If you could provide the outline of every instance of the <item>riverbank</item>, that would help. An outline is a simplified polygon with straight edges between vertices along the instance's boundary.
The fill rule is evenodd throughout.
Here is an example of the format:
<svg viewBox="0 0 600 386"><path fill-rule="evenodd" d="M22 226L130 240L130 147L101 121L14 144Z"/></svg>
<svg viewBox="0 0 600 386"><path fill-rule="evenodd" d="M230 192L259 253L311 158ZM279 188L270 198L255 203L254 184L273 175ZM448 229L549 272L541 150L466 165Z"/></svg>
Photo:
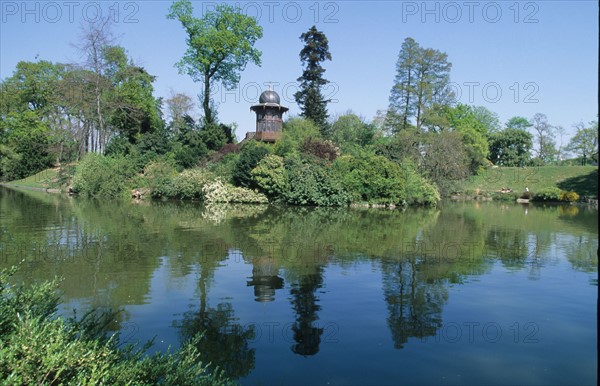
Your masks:
<svg viewBox="0 0 600 386"><path fill-rule="evenodd" d="M580 197L581 201L597 205L598 177L598 168L594 166L545 166L541 167L520 168L512 167L487 169L481 174L470 178L461 184L459 192L447 198L454 200L471 200L516 202L528 189L532 195L551 189L559 189L566 192L576 192ZM61 177L60 168L51 168L23 179L0 184L0 186L4 186L50 193L67 193L66 185L60 186ZM351 204L350 206L380 207L386 205L379 205L360 202ZM148 194L142 195L147 198Z"/></svg>
<svg viewBox="0 0 600 386"><path fill-rule="evenodd" d="M528 191L534 193L551 188L557 188L564 191L575 191L580 197L597 198L598 184L598 166L543 166L522 168L516 167L507 167L489 168L479 175L471 177L462 184L460 194L466 196L496 196L496 198L514 193L519 195Z"/></svg>

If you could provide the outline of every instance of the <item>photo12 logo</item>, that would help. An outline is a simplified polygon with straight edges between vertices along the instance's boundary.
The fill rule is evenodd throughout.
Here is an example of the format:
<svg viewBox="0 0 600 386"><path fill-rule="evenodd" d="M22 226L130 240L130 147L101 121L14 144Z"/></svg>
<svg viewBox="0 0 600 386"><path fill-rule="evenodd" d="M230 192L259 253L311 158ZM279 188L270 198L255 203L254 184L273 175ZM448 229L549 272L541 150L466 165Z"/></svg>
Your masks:
<svg viewBox="0 0 600 386"><path fill-rule="evenodd" d="M510 98L513 103L539 103L538 94L540 90L539 84L531 81L525 82L514 82L508 85L503 85L494 81L486 82L472 81L459 82L450 82L447 86L447 90L453 94L456 100L465 103L480 103L484 102L491 103L498 103L504 98Z"/></svg>
<svg viewBox="0 0 600 386"><path fill-rule="evenodd" d="M538 15L539 13L539 5L535 2L487 2L467 1L463 2L429 1L413 2L402 2L401 7L401 19L403 23L413 22L428 23L444 23L455 24L461 22L472 23L481 22L494 24L504 20L516 23L531 24L539 23Z"/></svg>
<svg viewBox="0 0 600 386"><path fill-rule="evenodd" d="M139 10L139 3L130 1L86 1L82 2L70 1L61 2L47 1L1 1L1 19L2 23L14 22L29 23L50 23L52 24L61 22L76 23L82 22L91 23L107 18L114 23L124 23L131 24L140 22L137 17Z"/></svg>
<svg viewBox="0 0 600 386"><path fill-rule="evenodd" d="M305 22L317 24L322 23L330 24L339 22L338 18L340 9L338 2L295 2L283 1L285 2L274 1L256 2L250 1L248 2L236 2L231 5L240 13L247 16L253 17L260 23L270 23L281 22L292 23ZM209 12L213 12L220 3L218 2L202 2L202 15Z"/></svg>
<svg viewBox="0 0 600 386"><path fill-rule="evenodd" d="M280 82L264 82L262 85L257 82L247 82L240 85L236 88L230 90L217 83L212 83L210 93L215 102L222 103L242 103L253 104L257 103L262 92L269 90L277 92L281 100L281 104L291 105L296 103L295 95L300 89L300 84L296 82L278 83ZM328 103L338 103L339 101L336 97L339 91L339 85L334 82L329 82L321 88L323 99L328 101Z"/></svg>

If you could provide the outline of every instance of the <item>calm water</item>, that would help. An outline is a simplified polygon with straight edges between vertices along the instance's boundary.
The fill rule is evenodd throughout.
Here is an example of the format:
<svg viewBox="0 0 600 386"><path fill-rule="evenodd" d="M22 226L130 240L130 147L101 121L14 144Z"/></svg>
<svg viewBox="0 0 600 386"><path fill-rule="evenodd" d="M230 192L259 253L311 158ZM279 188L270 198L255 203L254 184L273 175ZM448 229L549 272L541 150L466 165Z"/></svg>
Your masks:
<svg viewBox="0 0 600 386"><path fill-rule="evenodd" d="M92 307L124 309L115 327L121 329L123 342L145 341L156 336L154 351L174 347L198 331L207 330L200 347L206 358L243 384L596 384L597 375L597 211L585 207L476 203L445 203L436 209L412 209L404 211L221 206L207 208L191 203L108 203L0 188L0 266L6 267L25 259L22 277L29 282L63 276L63 314Z"/></svg>

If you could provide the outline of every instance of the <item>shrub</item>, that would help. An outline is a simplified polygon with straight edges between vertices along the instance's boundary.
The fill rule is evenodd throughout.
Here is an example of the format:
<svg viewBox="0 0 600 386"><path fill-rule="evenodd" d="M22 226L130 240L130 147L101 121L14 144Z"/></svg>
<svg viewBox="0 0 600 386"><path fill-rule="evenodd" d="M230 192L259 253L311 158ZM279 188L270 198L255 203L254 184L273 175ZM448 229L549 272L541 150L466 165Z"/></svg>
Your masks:
<svg viewBox="0 0 600 386"><path fill-rule="evenodd" d="M287 175L284 164L284 160L282 157L275 155L268 155L262 159L252 171L251 173L256 185L266 194L272 197L282 195L288 190L288 184Z"/></svg>
<svg viewBox="0 0 600 386"><path fill-rule="evenodd" d="M245 187L256 187L256 186L252 177L251 172L257 165L260 160L268 154L270 153L270 148L265 144L254 141L249 141L241 149L239 158L234 166L232 178L235 185Z"/></svg>
<svg viewBox="0 0 600 386"><path fill-rule="evenodd" d="M93 153L89 153L77 167L73 179L73 190L78 193L89 196L110 198L123 195L131 184L131 179L135 174L135 169L128 158L122 156L112 157L108 157Z"/></svg>
<svg viewBox="0 0 600 386"><path fill-rule="evenodd" d="M274 153L280 156L285 157L292 155L299 155L301 145L309 138L317 139L322 137L318 127L310 120L302 118L291 118L283 124L282 136L280 140L276 142L274 149Z"/></svg>
<svg viewBox="0 0 600 386"><path fill-rule="evenodd" d="M233 174L237 163L239 159L239 153L232 152L227 154L221 159L218 161L209 162L205 165L206 169L215 175L220 176L225 182L232 183L233 181Z"/></svg>
<svg viewBox="0 0 600 386"><path fill-rule="evenodd" d="M402 163L401 166L404 182L403 191L403 198L406 204L413 205L436 205L440 200L440 194L437 188L419 174L418 173L412 163L407 161Z"/></svg>
<svg viewBox="0 0 600 386"><path fill-rule="evenodd" d="M332 141L328 140L321 140L317 139L307 138L303 143L300 148L301 151L306 154L309 154L324 160L333 161L340 155L340 151L339 147L335 145Z"/></svg>
<svg viewBox="0 0 600 386"><path fill-rule="evenodd" d="M533 195L533 200L536 201L554 201L556 202L560 200L560 198L561 190L555 187L550 187L541 190L537 192Z"/></svg>
<svg viewBox="0 0 600 386"><path fill-rule="evenodd" d="M200 354L195 347L201 337L195 336L184 344L178 352L145 356L145 350L150 347L149 343L142 347L130 346L118 348L118 334L107 339L103 334L108 317L88 312L82 320L58 318L56 312L59 303L57 293L58 280L29 287L16 286L9 280L16 270L0 270L0 377L4 384L45 384L49 385L74 384L196 385L229 384L220 371L210 372L208 367L200 362Z"/></svg>
<svg viewBox="0 0 600 386"><path fill-rule="evenodd" d="M580 197L579 196L576 192L572 191L561 191L559 198L560 201L569 202L574 202L578 201Z"/></svg>
<svg viewBox="0 0 600 386"><path fill-rule="evenodd" d="M174 167L171 163L164 161L156 161L158 162L153 162L147 165L144 170L144 177L146 181L146 185L151 189L151 196L156 198L163 197L170 197L174 194L174 190L172 182L173 179L177 173Z"/></svg>
<svg viewBox="0 0 600 386"><path fill-rule="evenodd" d="M286 169L290 188L283 197L287 203L294 205L342 206L348 204L351 198L338 179L322 166L317 164L308 164L294 158L286 159Z"/></svg>
<svg viewBox="0 0 600 386"><path fill-rule="evenodd" d="M404 183L400 166L382 156L369 156L365 157L343 156L337 159L334 164L334 169L341 180L344 187L352 196L353 200L392 204L398 204L405 198L402 196L403 186Z"/></svg>
<svg viewBox="0 0 600 386"><path fill-rule="evenodd" d="M217 178L205 184L202 189L204 200L207 204L216 203L268 203L268 200L266 196L262 194L249 189L239 187L235 187L222 181L218 176Z"/></svg>
<svg viewBox="0 0 600 386"><path fill-rule="evenodd" d="M172 196L183 199L203 199L203 187L210 181L214 179L212 173L202 169L188 169L175 176L172 181L173 192Z"/></svg>

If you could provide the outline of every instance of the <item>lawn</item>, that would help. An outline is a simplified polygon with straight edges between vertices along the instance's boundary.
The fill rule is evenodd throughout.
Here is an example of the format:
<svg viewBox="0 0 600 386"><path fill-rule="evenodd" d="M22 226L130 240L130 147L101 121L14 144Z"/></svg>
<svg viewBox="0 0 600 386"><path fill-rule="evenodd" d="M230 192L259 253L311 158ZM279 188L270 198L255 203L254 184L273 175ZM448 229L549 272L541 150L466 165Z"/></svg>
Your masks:
<svg viewBox="0 0 600 386"><path fill-rule="evenodd" d="M46 169L38 173L20 180L16 180L5 183L8 185L20 187L34 188L39 189L58 188L58 168L49 168L51 169Z"/></svg>
<svg viewBox="0 0 600 386"><path fill-rule="evenodd" d="M544 188L551 187L557 187L563 190L576 191L578 194L590 197L596 197L598 188L598 166L543 166L541 167L528 167L524 168L514 167L506 167L492 168L488 169L481 174L470 178L463 185L463 191L467 192L479 190L483 192L489 192L498 191L504 188L509 188L516 192L524 192L526 188L534 193Z"/></svg>

